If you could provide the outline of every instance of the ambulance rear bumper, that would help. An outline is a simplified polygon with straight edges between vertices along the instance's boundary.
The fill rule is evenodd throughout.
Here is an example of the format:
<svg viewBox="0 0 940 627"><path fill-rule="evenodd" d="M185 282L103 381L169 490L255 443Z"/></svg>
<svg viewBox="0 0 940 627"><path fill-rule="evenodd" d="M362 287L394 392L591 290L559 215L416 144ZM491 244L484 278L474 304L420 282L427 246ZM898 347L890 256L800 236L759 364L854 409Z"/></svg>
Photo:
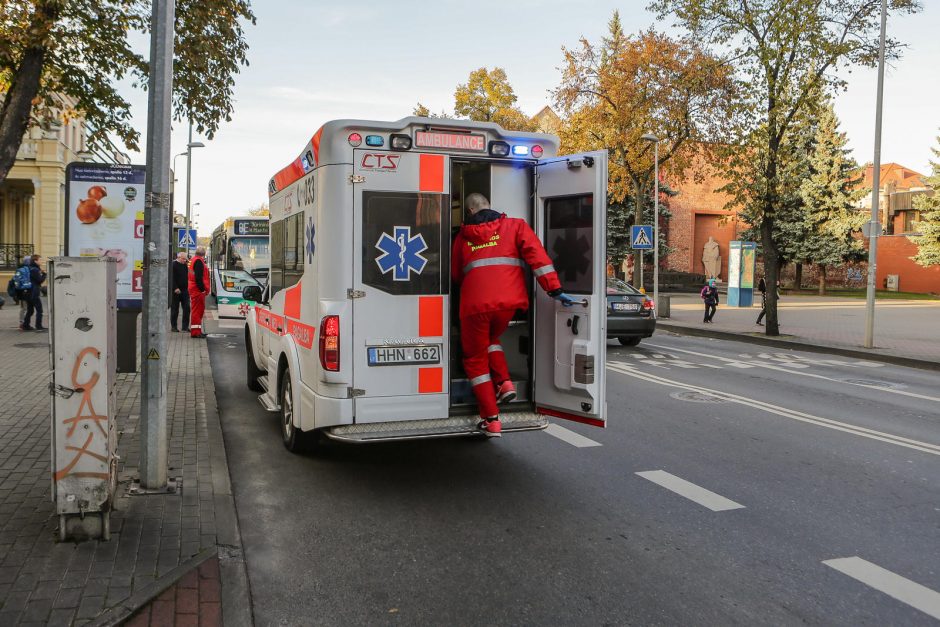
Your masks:
<svg viewBox="0 0 940 627"><path fill-rule="evenodd" d="M335 440L354 443L361 443L482 435L481 431L476 428L480 420L477 416L462 416L442 419L432 419L346 425L323 429L324 434ZM541 430L548 426L548 417L543 415L530 412L501 413L502 433L522 431Z"/></svg>

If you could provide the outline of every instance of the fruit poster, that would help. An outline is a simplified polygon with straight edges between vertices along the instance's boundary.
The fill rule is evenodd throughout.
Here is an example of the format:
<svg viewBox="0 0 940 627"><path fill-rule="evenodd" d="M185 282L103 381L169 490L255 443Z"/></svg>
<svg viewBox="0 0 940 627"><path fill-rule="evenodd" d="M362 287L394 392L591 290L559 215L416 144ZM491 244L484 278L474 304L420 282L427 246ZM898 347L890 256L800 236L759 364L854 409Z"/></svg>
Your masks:
<svg viewBox="0 0 940 627"><path fill-rule="evenodd" d="M67 167L66 220L66 256L113 257L117 265L117 303L119 308L140 309L142 289L144 218L145 167L136 165L84 163L72 163Z"/></svg>

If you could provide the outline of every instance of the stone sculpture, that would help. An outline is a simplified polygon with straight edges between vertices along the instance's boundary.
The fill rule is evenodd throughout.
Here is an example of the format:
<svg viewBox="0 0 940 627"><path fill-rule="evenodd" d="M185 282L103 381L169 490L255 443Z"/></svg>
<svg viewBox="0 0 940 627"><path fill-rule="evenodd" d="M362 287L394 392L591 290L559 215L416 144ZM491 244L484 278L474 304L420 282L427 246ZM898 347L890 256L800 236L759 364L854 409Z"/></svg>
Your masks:
<svg viewBox="0 0 940 627"><path fill-rule="evenodd" d="M705 270L706 279L714 278L719 279L721 267L721 260L719 244L715 240L713 236L710 236L708 241L704 246L702 259Z"/></svg>

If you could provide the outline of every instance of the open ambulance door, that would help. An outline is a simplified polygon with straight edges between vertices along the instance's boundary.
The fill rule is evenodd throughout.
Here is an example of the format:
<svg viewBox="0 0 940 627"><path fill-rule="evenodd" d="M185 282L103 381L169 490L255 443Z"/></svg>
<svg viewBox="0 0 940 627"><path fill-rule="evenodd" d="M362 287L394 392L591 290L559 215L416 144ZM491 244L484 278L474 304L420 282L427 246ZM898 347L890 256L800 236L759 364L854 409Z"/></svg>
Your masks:
<svg viewBox="0 0 940 627"><path fill-rule="evenodd" d="M579 302L569 308L550 298L540 289L536 289L533 341L534 353L534 400L539 413L602 427L606 426L606 200L608 173L606 150L559 157L539 162L536 168L534 222L536 231L553 263L565 292Z"/></svg>

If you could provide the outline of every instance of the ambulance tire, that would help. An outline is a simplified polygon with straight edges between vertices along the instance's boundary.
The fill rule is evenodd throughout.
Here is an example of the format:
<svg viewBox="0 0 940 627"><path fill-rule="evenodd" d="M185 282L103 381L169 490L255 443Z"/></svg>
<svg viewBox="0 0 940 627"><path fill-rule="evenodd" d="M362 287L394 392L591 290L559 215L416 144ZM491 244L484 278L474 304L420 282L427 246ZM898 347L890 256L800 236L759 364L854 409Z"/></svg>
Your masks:
<svg viewBox="0 0 940 627"><path fill-rule="evenodd" d="M281 409L281 432L284 445L291 453L301 453L310 449L314 434L303 432L293 424L294 412L294 406L292 392L292 386L289 371L285 370L282 375L282 379L280 387L279 398Z"/></svg>
<svg viewBox="0 0 940 627"><path fill-rule="evenodd" d="M249 332L246 329L246 374L247 376L246 383L249 390L257 392L263 392L264 390L258 380L264 373L257 366L255 362L254 355Z"/></svg>

